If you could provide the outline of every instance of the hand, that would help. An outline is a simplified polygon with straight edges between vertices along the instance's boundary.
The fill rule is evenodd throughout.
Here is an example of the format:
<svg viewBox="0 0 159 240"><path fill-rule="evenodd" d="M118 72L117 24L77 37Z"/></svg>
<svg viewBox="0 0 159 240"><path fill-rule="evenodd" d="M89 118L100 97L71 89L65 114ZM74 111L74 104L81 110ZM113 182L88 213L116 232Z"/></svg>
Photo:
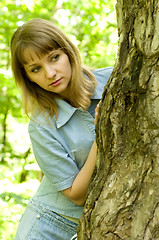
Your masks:
<svg viewBox="0 0 159 240"><path fill-rule="evenodd" d="M95 126L96 126L98 118L98 114L101 101L102 100L100 100L96 107L95 112L95 118L94 122Z"/></svg>

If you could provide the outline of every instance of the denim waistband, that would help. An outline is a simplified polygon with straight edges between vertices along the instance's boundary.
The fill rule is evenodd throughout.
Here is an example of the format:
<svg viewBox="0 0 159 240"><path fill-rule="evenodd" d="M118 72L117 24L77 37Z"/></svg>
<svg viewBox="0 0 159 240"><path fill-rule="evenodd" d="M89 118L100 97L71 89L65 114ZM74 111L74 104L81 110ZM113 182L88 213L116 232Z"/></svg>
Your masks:
<svg viewBox="0 0 159 240"><path fill-rule="evenodd" d="M56 212L49 209L47 209L47 207L41 203L38 203L32 199L31 199L28 204L28 208L29 207L40 216L44 216L46 218L50 221L52 218L53 217L57 219L57 220L64 221L67 219L69 221L71 221L71 223L75 224L76 227L78 225L74 222L68 219L67 216L65 219L64 215L62 215Z"/></svg>

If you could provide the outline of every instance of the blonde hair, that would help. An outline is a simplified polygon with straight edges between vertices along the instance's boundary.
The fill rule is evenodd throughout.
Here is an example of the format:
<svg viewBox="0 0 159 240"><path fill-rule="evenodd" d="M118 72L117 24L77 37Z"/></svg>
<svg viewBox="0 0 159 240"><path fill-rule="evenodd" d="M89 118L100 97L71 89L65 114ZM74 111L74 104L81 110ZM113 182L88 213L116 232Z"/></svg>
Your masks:
<svg viewBox="0 0 159 240"><path fill-rule="evenodd" d="M68 56L71 66L72 72L72 76L70 82L71 93L71 97L70 102L75 107L81 107L85 110L87 110L90 104L90 98L94 91L96 85L96 81L94 75L87 69L82 67L81 62L80 56L78 50L65 34L61 30L51 23L46 20L42 19L34 19L27 22L22 26L17 29L13 35L11 41L11 51L12 69L16 83L21 88L23 96L23 100L25 112L28 115L33 110L36 105L44 112L48 109L50 117L58 113L56 104L54 100L55 97L59 97L54 93L50 92L43 89L35 83L29 80L24 69L25 60L23 56L24 51L27 47L31 47L38 54L45 54L49 53L52 49L61 49Z"/></svg>

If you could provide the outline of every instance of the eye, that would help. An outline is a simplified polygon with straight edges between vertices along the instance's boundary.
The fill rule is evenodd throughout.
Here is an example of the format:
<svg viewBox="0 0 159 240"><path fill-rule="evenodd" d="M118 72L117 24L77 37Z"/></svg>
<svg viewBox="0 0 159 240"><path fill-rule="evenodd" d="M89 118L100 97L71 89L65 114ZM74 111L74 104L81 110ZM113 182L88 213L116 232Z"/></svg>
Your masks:
<svg viewBox="0 0 159 240"><path fill-rule="evenodd" d="M60 57L59 54L56 54L52 56L51 59L51 60L55 62L58 61L59 57Z"/></svg>
<svg viewBox="0 0 159 240"><path fill-rule="evenodd" d="M41 67L39 66L35 67L30 71L34 73L40 72L39 71Z"/></svg>

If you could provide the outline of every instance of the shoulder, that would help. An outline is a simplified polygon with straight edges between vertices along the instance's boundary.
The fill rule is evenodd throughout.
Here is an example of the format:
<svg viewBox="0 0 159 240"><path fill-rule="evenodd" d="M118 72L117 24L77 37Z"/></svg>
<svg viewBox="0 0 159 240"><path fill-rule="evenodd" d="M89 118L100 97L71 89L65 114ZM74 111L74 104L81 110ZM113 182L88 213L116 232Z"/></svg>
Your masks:
<svg viewBox="0 0 159 240"><path fill-rule="evenodd" d="M49 115L47 112L46 110L46 112L42 112L38 109L36 109L32 115L29 123L28 128L29 132L37 131L38 128L38 131L45 131L51 128L54 128L55 126L55 116L51 117Z"/></svg>
<svg viewBox="0 0 159 240"><path fill-rule="evenodd" d="M113 70L113 67L105 67L107 68L102 68L94 70L92 72L96 78L97 82L97 84L94 95L93 95L92 99L101 99L104 88L110 77Z"/></svg>
<svg viewBox="0 0 159 240"><path fill-rule="evenodd" d="M113 70L113 67L105 67L107 68L102 68L94 70L92 72L95 76L97 80L97 82L100 81L98 82L102 82L106 84L106 83L109 79Z"/></svg>
<svg viewBox="0 0 159 240"><path fill-rule="evenodd" d="M61 99L57 98L55 98L55 101L57 105L58 111L58 115L57 120L55 114L53 117L49 116L48 112L47 111L45 112L44 113L38 110L32 115L31 120L29 124L29 130L30 132L36 129L40 130L41 131L48 131L51 129L52 132L56 133L60 127L64 126L69 120L72 116L76 110L77 109L73 107L65 101Z"/></svg>

